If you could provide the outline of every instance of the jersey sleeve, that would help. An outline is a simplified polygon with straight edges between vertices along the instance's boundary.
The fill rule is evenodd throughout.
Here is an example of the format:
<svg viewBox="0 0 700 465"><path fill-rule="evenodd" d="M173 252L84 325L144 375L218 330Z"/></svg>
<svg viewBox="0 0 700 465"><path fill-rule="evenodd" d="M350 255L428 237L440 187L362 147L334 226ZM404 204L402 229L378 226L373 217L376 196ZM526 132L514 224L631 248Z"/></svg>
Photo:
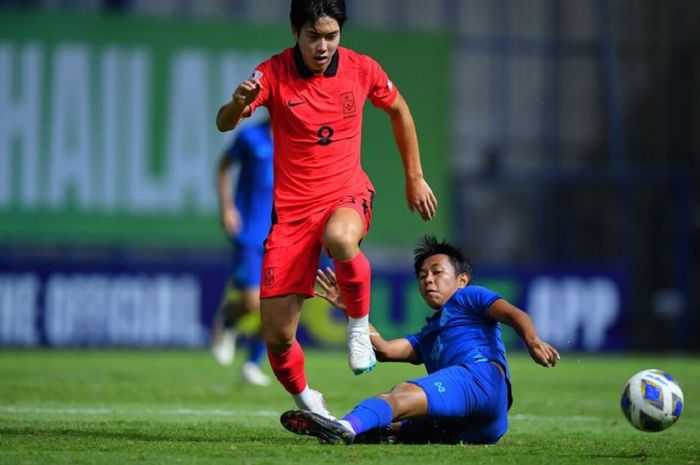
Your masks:
<svg viewBox="0 0 700 465"><path fill-rule="evenodd" d="M420 342L422 334L423 333L416 333L409 335L405 336L405 337L411 345L415 353L420 357Z"/></svg>
<svg viewBox="0 0 700 465"><path fill-rule="evenodd" d="M367 64L369 71L370 82L368 95L373 105L379 108L385 108L392 104L398 96L398 90L383 69L374 59L367 57Z"/></svg>
<svg viewBox="0 0 700 465"><path fill-rule="evenodd" d="M457 297L459 304L459 308L465 312L475 314L483 317L487 316L487 311L491 304L502 297L498 294L484 287L474 285L470 285L458 291Z"/></svg>
<svg viewBox="0 0 700 465"><path fill-rule="evenodd" d="M262 106L269 108L268 104L271 93L271 87L273 78L273 74L271 70L272 65L270 60L267 60L256 67L251 74L249 78L258 77L261 85L261 90L257 97L250 105L251 115L254 113L257 107Z"/></svg>
<svg viewBox="0 0 700 465"><path fill-rule="evenodd" d="M414 333L416 334L411 334L404 337L409 341L409 342L415 350L416 350L419 344L420 334L421 333Z"/></svg>

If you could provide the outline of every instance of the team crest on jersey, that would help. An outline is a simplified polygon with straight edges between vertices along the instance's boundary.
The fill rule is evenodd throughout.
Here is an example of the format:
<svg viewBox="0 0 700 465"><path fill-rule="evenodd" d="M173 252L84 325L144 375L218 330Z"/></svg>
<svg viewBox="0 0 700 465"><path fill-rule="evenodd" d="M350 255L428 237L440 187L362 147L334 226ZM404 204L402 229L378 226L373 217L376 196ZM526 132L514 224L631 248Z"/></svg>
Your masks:
<svg viewBox="0 0 700 465"><path fill-rule="evenodd" d="M354 116L356 112L356 106L354 96L352 91L347 92L343 92L340 96L341 105L344 117Z"/></svg>

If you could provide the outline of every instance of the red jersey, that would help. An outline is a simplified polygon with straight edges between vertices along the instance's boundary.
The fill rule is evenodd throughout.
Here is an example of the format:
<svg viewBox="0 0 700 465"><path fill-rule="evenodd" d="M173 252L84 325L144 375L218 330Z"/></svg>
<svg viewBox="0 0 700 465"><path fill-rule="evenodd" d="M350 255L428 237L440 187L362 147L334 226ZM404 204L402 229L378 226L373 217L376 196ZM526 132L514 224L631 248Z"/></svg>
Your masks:
<svg viewBox="0 0 700 465"><path fill-rule="evenodd" d="M373 189L371 182L361 166L360 153L363 106L368 97L375 107L388 107L396 98L399 93L379 64L370 57L339 46L324 74L314 74L307 69L298 48L289 48L260 64L255 71L261 81L261 91L250 107L252 112L261 105L268 109L272 122L274 145L274 212L281 223L298 220L324 209L346 196Z"/></svg>

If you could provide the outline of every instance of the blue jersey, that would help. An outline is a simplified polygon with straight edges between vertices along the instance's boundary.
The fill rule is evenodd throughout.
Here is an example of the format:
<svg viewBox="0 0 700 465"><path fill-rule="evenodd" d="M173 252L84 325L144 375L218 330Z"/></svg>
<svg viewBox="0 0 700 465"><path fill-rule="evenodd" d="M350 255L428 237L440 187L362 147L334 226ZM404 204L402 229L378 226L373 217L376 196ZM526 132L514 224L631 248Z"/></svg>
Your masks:
<svg viewBox="0 0 700 465"><path fill-rule="evenodd" d="M273 145L269 122L243 128L225 154L229 160L240 164L240 171L235 196L235 204L240 214L242 222L242 228L233 239L239 244L262 247L271 225L273 177Z"/></svg>
<svg viewBox="0 0 700 465"><path fill-rule="evenodd" d="M456 365L492 361L498 362L506 369L506 376L509 380L509 373L506 357L505 345L502 340L500 325L497 321L487 316L487 308L501 296L488 289L478 286L468 286L455 292L440 310L427 319L427 323L420 332L406 337L420 356L429 374L441 369Z"/></svg>

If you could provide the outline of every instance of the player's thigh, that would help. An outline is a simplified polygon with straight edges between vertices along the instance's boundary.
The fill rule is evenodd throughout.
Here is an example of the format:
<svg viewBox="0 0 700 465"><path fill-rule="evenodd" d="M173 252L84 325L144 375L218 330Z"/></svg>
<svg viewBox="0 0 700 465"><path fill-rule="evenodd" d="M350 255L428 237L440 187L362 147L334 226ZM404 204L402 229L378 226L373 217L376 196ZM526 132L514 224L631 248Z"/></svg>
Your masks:
<svg viewBox="0 0 700 465"><path fill-rule="evenodd" d="M390 404L393 412L395 420L402 420L408 418L417 418L424 417L427 412L427 398L425 393L421 387L413 383L405 382L396 386L389 392L378 396Z"/></svg>
<svg viewBox="0 0 700 465"><path fill-rule="evenodd" d="M332 242L348 241L358 245L366 235L371 225L372 214L373 192L368 190L354 195L347 196L338 201L334 206L330 208L324 221L324 233L322 239L326 248L332 250Z"/></svg>
<svg viewBox="0 0 700 465"><path fill-rule="evenodd" d="M410 380L408 381L419 386L425 391L428 402L427 414L431 417L439 417L462 418L472 415L489 415L492 411L494 414L500 409L503 398L507 404L507 392L502 388L506 386L504 379L496 379L496 373L501 377L500 370L490 363L484 363L479 366L470 366L456 365L442 369L424 377Z"/></svg>
<svg viewBox="0 0 700 465"><path fill-rule="evenodd" d="M475 444L488 444L497 442L507 431L508 393L507 385L501 370L491 363L479 363L466 366L459 365L440 370L430 375L410 381L422 387L428 400L428 417L421 421L410 421L402 426L402 442L441 442L448 443L461 442Z"/></svg>
<svg viewBox="0 0 700 465"><path fill-rule="evenodd" d="M346 246L357 246L365 234L365 229L363 220L359 213L354 209L346 207L342 207L334 210L329 217L325 225L323 237L324 244L330 251L332 255L337 255L335 249Z"/></svg>
<svg viewBox="0 0 700 465"><path fill-rule="evenodd" d="M475 389L476 397L476 405L471 414L467 417L460 435L460 442L475 444L487 444L496 443L506 432L508 428L508 386L503 371L491 363L478 363L468 365L469 370L482 389Z"/></svg>

